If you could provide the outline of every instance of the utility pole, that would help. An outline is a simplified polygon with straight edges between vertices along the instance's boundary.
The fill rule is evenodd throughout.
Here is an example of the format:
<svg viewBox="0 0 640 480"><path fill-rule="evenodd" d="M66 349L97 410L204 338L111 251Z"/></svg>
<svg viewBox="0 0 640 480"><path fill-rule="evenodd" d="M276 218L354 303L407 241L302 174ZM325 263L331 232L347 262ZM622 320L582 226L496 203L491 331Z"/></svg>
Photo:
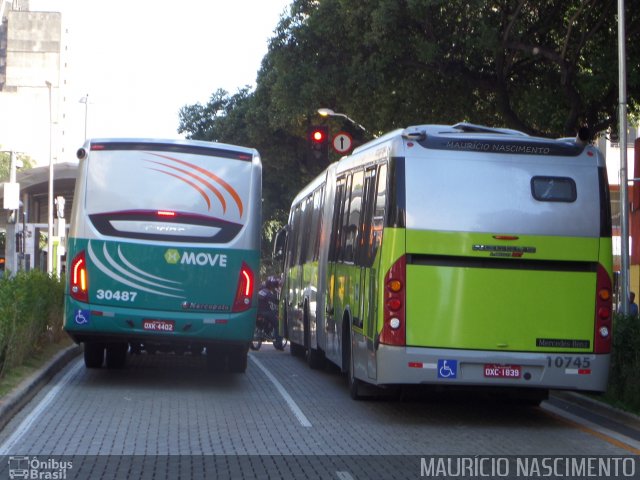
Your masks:
<svg viewBox="0 0 640 480"><path fill-rule="evenodd" d="M629 306L630 284L629 280L630 272L629 243L629 214L627 158L627 107L626 74L625 17L624 0L618 0L618 31L619 63L619 123L620 169L621 223L620 229L621 235L621 243L620 302L623 315L629 315Z"/></svg>

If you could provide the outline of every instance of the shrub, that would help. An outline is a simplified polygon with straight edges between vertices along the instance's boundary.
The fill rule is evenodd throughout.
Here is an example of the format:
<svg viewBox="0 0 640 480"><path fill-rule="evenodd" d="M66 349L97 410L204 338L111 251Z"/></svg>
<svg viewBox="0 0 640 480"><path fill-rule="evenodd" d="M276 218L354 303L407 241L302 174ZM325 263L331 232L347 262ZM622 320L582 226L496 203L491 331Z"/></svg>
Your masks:
<svg viewBox="0 0 640 480"><path fill-rule="evenodd" d="M636 316L630 316L616 315L614 319L614 331L612 351L612 360L610 372L609 385L606 396L610 400L624 408L635 411L640 411L640 319Z"/></svg>
<svg viewBox="0 0 640 480"><path fill-rule="evenodd" d="M43 348L46 344L59 341L62 335L63 317L64 281L37 270L33 270L29 272L20 271L13 278L6 274L0 278L0 377L9 368L22 364L27 357Z"/></svg>

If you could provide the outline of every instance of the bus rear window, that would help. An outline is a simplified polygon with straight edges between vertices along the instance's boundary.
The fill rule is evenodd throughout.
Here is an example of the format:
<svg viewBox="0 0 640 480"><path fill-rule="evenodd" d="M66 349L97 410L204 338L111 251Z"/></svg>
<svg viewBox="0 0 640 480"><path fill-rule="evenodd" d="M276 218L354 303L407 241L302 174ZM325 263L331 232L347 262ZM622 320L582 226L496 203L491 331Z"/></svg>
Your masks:
<svg viewBox="0 0 640 480"><path fill-rule="evenodd" d="M531 179L531 189L533 197L538 201L555 202L565 202L570 203L576 201L577 197L576 185L573 179L566 177L556 177L536 176Z"/></svg>

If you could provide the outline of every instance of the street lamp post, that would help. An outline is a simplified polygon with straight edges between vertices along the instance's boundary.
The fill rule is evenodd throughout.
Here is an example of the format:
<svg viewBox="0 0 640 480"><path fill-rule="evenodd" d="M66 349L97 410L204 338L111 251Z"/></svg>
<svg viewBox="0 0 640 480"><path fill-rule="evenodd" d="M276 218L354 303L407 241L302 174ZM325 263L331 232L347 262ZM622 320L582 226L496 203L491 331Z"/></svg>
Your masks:
<svg viewBox="0 0 640 480"><path fill-rule="evenodd" d="M53 271L53 183L54 179L53 170L52 145L52 83L49 81L45 81L48 90L49 100L49 171L48 194L48 228L47 251L47 272L50 276Z"/></svg>
<svg viewBox="0 0 640 480"><path fill-rule="evenodd" d="M345 114L335 112L331 109L327 108L319 108L317 111L318 114L324 117L331 116L335 116L344 118L352 124L363 131L366 134L370 136L375 137L368 132L365 127L355 121Z"/></svg>

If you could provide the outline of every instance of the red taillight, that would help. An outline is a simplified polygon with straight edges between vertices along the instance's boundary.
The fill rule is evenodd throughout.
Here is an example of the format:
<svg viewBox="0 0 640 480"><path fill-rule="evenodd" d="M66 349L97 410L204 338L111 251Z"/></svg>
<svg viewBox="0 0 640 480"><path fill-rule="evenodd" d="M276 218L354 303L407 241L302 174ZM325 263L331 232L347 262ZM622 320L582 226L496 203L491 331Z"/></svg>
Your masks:
<svg viewBox="0 0 640 480"><path fill-rule="evenodd" d="M611 352L612 336L612 285L610 276L603 266L599 264L597 270L596 300L595 305L594 353L605 354Z"/></svg>
<svg viewBox="0 0 640 480"><path fill-rule="evenodd" d="M234 312L241 312L251 308L254 286L254 274L247 264L244 261L241 268L235 297L232 310Z"/></svg>
<svg viewBox="0 0 640 480"><path fill-rule="evenodd" d="M406 257L402 255L393 265L387 273L384 280L384 305L383 326L380 335L380 343L390 345L402 346L406 344Z"/></svg>
<svg viewBox="0 0 640 480"><path fill-rule="evenodd" d="M176 215L177 214L173 211L162 210L158 210L157 212L157 216L164 217L175 217Z"/></svg>
<svg viewBox="0 0 640 480"><path fill-rule="evenodd" d="M82 251L77 255L75 256L71 263L70 278L70 296L76 300L83 302L88 302L88 279L85 255L84 251Z"/></svg>

